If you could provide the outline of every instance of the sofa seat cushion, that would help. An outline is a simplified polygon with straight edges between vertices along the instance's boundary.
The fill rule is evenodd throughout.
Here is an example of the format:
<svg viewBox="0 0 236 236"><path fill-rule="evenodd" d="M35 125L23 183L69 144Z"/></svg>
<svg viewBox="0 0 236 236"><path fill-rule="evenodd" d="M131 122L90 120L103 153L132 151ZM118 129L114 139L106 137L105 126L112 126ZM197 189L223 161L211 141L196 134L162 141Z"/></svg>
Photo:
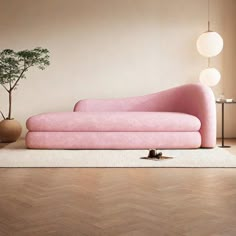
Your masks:
<svg viewBox="0 0 236 236"><path fill-rule="evenodd" d="M26 136L26 144L28 148L41 149L154 149L152 148L161 149L174 149L199 148L201 145L201 136L199 132L28 132Z"/></svg>
<svg viewBox="0 0 236 236"><path fill-rule="evenodd" d="M27 127L29 131L46 132L186 132L199 131L201 125L200 120L196 117L185 113L165 112L61 112L57 113L47 113L34 116L27 120Z"/></svg>

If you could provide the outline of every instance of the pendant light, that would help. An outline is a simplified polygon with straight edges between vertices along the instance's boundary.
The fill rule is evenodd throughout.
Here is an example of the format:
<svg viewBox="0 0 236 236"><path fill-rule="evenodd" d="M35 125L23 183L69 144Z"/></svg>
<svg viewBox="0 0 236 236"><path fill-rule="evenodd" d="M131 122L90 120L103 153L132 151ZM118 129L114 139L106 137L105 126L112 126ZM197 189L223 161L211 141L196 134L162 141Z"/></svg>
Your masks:
<svg viewBox="0 0 236 236"><path fill-rule="evenodd" d="M220 73L217 69L210 67L210 58L216 56L222 51L223 47L223 40L222 38L217 32L211 31L210 26L210 0L208 0L208 30L199 36L199 37L197 41L197 49L199 53L203 56L208 58L208 68L204 70L200 73L200 81L204 84L211 87L217 85L219 82L221 78L221 74Z"/></svg>
<svg viewBox="0 0 236 236"><path fill-rule="evenodd" d="M216 86L219 82L221 78L221 74L220 73L217 69L213 68L208 68L204 70L200 73L200 82L210 87Z"/></svg>
<svg viewBox="0 0 236 236"><path fill-rule="evenodd" d="M200 35L197 41L197 47L198 51L202 56L207 57L212 57L216 56L222 51L223 47L223 40L221 36L216 32L210 31L208 28L208 31Z"/></svg>

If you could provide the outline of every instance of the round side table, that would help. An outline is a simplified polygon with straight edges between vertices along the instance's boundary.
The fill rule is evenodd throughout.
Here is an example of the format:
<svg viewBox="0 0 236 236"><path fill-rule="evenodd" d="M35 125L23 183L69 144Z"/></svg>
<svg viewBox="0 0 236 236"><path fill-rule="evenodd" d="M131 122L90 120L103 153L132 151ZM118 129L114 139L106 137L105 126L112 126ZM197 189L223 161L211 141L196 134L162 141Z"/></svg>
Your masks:
<svg viewBox="0 0 236 236"><path fill-rule="evenodd" d="M225 148L230 148L230 146L225 145L224 142L225 137L224 136L224 107L226 103L226 105L229 104L236 104L236 101L232 100L234 101L219 100L216 101L217 104L221 104L222 108L222 136L221 140L222 138L222 142L221 146L218 147Z"/></svg>

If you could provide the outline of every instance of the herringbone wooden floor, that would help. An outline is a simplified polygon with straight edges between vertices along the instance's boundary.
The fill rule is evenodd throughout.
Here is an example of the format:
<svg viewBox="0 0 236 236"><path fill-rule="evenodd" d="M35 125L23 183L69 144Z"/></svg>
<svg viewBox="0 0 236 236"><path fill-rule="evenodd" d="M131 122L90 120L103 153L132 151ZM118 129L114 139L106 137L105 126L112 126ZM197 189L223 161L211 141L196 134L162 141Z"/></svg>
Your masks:
<svg viewBox="0 0 236 236"><path fill-rule="evenodd" d="M0 172L0 236L7 236L51 236L78 236L82 235L95 236L99 235L104 236L133 236L149 236L153 235L168 236L232 236L236 235L236 169L177 169L173 168L161 169L144 168L140 169L110 169L95 169L91 168L71 169L62 168L58 169L6 169L2 168ZM231 150L236 151L236 141L233 141L234 146Z"/></svg>

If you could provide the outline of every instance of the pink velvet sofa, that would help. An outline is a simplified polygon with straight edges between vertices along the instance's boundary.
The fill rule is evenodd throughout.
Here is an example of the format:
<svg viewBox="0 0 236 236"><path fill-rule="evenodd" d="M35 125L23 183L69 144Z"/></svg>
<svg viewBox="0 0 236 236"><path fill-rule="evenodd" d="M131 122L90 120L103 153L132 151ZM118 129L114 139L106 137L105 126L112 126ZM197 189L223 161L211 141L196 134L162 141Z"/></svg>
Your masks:
<svg viewBox="0 0 236 236"><path fill-rule="evenodd" d="M26 136L26 146L29 148L42 149L148 149L155 148L160 149L197 148L201 147L208 148L213 148L216 143L216 120L215 101L214 96L210 88L199 84L189 84L153 94L138 97L118 99L82 100L77 103L74 108L74 112L47 113L34 116L27 120L27 127L29 131Z"/></svg>

